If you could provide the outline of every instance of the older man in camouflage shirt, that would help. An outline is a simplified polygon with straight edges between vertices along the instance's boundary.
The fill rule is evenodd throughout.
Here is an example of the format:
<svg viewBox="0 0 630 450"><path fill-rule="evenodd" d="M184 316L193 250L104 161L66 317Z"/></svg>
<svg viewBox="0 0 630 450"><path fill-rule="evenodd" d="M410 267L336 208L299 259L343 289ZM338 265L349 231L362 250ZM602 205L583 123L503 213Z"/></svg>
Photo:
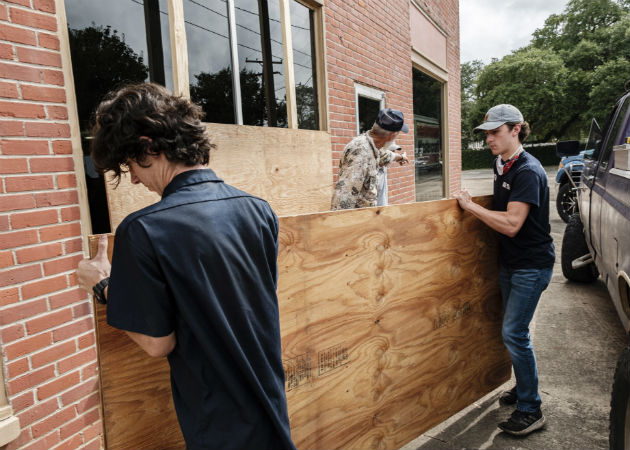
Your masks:
<svg viewBox="0 0 630 450"><path fill-rule="evenodd" d="M394 161L402 163L409 161L405 155L390 151L390 146L400 131L408 132L402 112L389 108L379 111L376 121L371 130L356 137L345 147L339 165L338 181L334 190L331 205L331 210L347 209L377 206L377 185L378 167L387 165Z"/></svg>

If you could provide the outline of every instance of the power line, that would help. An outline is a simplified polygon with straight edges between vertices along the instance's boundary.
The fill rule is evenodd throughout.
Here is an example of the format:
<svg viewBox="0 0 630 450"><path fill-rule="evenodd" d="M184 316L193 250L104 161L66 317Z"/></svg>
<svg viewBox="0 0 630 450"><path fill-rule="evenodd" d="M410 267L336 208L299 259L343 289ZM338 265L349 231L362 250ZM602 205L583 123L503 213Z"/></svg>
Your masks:
<svg viewBox="0 0 630 450"><path fill-rule="evenodd" d="M187 0L190 2L201 7L218 15L221 17L228 19L228 16L221 13L194 0ZM260 36L260 32L252 29L244 25L237 23L236 26L242 28L255 34ZM258 13L244 9L239 7L235 7L235 8L249 13L258 17ZM292 50L295 52L300 53L310 58L311 55L302 51L295 49ZM270 41L275 43L279 45L283 45L283 43L277 40L270 37ZM276 19L269 18L270 21L274 21L280 23L280 21ZM306 29L306 28L296 26L296 28L301 28Z"/></svg>
<svg viewBox="0 0 630 450"><path fill-rule="evenodd" d="M258 16L259 14L250 10L245 9L237 6L234 8L250 14L253 15ZM310 31L310 28L303 27L296 25L291 24L291 27L297 28L305 30ZM269 20L279 23L281 23L281 21L277 19L270 18Z"/></svg>
<svg viewBox="0 0 630 450"><path fill-rule="evenodd" d="M187 20L184 20L185 23L221 37L225 39L229 40L229 36L226 36L213 30L209 29L197 24L191 22ZM238 46L254 51L262 54L262 51L237 42ZM193 0L188 0L193 3L194 3L219 15L226 18L228 16L224 16L217 12L196 2ZM296 65L307 69L312 70L312 67L301 64L294 61L294 65ZM294 52L302 53L310 57L311 55L301 51L293 49ZM131 1L140 5L144 6L144 4L137 0L131 0ZM257 32L241 25L240 26L259 35L261 34ZM168 13L160 10L160 14L168 15ZM281 45L283 44L271 38L271 41L278 43Z"/></svg>

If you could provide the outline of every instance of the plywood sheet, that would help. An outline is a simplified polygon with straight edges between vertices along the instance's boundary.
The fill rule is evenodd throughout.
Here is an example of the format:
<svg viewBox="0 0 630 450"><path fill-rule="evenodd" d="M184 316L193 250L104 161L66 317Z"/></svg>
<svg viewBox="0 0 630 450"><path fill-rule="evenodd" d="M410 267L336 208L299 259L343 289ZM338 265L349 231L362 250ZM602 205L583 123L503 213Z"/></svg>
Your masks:
<svg viewBox="0 0 630 450"><path fill-rule="evenodd" d="M278 291L287 395L293 439L299 449L331 449L398 448L510 379L510 362L500 337L500 297L497 278L497 236L469 213L463 213L454 200L439 201L280 218L279 287ZM166 361L148 358L121 333L105 325L103 307L96 307L107 448L183 448L171 402ZM474 199L488 206L490 197Z"/></svg>
<svg viewBox="0 0 630 450"><path fill-rule="evenodd" d="M329 133L322 131L300 130L207 123L207 129L217 147L211 154L209 165L226 183L267 200L278 216L318 212L329 210L333 187L331 153L331 142ZM111 229L115 229L128 214L158 201L160 197L140 185L132 185L126 174L116 189L110 182L106 185Z"/></svg>

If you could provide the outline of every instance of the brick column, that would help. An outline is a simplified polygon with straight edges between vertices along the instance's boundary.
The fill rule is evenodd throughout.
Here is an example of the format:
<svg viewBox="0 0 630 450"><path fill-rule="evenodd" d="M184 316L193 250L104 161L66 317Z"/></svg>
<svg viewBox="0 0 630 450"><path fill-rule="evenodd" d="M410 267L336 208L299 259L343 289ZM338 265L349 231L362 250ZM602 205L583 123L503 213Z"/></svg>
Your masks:
<svg viewBox="0 0 630 450"><path fill-rule="evenodd" d="M79 203L60 47L59 32L54 0L8 0L0 4L0 343L5 369L5 380L9 402L20 423L21 432L18 438L7 445L6 449L102 448L102 433L93 314L88 296L78 288L75 269L82 256L82 245Z"/></svg>

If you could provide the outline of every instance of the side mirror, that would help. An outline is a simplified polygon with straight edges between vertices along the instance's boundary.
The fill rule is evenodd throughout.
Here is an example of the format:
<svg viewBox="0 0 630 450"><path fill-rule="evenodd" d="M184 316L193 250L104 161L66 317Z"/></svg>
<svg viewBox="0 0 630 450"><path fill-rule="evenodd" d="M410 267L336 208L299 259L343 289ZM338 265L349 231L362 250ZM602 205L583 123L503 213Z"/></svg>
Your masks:
<svg viewBox="0 0 630 450"><path fill-rule="evenodd" d="M580 152L579 145L579 141L575 140L569 141L564 141L556 143L556 152L559 157L571 156L578 155Z"/></svg>

